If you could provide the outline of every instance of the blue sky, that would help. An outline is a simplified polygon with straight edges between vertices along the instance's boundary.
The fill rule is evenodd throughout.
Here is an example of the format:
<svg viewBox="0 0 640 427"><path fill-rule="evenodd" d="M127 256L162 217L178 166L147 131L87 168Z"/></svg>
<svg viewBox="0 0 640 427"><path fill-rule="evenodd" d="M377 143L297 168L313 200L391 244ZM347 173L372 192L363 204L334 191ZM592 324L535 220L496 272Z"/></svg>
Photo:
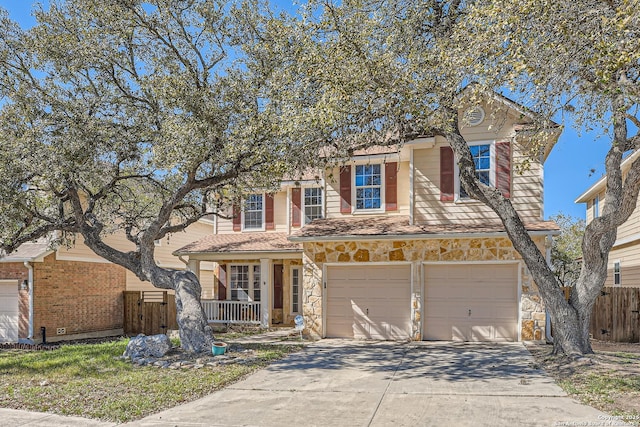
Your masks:
<svg viewBox="0 0 640 427"><path fill-rule="evenodd" d="M585 205L576 205L573 201L604 174L604 158L609 146L609 140L606 136L600 137L600 132L585 132L580 135L572 128L571 123L564 123L564 131L545 164L545 214L547 218L560 212L581 218L585 218ZM8 11L11 18L19 23L24 27L32 26L36 21L31 15L32 3L26 0L0 0L0 6Z"/></svg>

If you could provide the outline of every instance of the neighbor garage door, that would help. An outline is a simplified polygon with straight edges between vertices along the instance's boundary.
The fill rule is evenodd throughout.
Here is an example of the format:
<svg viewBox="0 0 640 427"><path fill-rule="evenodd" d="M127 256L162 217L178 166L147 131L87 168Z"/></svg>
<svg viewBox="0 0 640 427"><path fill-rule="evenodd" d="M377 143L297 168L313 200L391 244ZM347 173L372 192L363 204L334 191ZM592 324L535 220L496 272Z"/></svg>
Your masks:
<svg viewBox="0 0 640 427"><path fill-rule="evenodd" d="M425 265L425 307L424 338L428 340L483 341L517 341L517 323L518 319L517 298L517 290L518 278L516 265L512 264L482 265L470 264L454 264L450 265Z"/></svg>
<svg viewBox="0 0 640 427"><path fill-rule="evenodd" d="M0 280L0 342L18 342L18 280Z"/></svg>
<svg viewBox="0 0 640 427"><path fill-rule="evenodd" d="M327 266L326 289L326 337L393 340L411 338L411 309L410 288L411 274L409 265L361 266Z"/></svg>

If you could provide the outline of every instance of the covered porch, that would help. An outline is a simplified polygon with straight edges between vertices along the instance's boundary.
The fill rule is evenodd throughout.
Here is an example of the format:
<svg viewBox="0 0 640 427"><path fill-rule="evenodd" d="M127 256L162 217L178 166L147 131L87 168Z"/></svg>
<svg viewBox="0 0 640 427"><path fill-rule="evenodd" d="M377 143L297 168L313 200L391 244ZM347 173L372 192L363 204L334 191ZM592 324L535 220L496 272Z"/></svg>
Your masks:
<svg viewBox="0 0 640 427"><path fill-rule="evenodd" d="M213 234L175 251L174 255L178 256L187 264L189 269L199 277L200 263L214 261L213 299L202 299L203 307L210 323L219 324L251 324L265 327L292 325L296 315L301 313L302 273L302 245L288 241L286 233L255 233Z"/></svg>

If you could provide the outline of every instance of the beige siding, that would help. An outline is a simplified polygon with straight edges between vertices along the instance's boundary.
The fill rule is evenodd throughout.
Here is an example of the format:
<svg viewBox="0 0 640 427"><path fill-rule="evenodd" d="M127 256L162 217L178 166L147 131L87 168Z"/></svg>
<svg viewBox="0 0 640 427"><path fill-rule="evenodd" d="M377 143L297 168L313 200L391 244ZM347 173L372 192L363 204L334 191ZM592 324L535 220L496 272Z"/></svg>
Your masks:
<svg viewBox="0 0 640 427"><path fill-rule="evenodd" d="M472 223L477 224L489 221L497 221L498 217L492 210L479 201L440 202L440 147L448 145L442 138L438 138L435 147L428 149L414 150L414 183L415 205L414 219L416 223ZM512 170L511 181L511 200L515 208L520 214L523 221L540 221L543 217L543 189L542 166L537 163L533 163L530 169L521 174ZM468 136L469 141L491 141L503 139L504 135L500 134L476 132L473 137ZM512 143L512 167L523 159L523 154L518 144Z"/></svg>
<svg viewBox="0 0 640 427"><path fill-rule="evenodd" d="M407 160L402 162L398 162L399 166L397 176L397 197L398 209L394 211L376 213L376 215L409 215L410 181L410 166ZM330 218L342 217L346 215L340 213L340 192L339 183L340 171L338 167L328 171L325 178L326 182L326 216ZM356 196L352 187L352 199ZM393 159L389 159L388 162L397 161L397 158Z"/></svg>
<svg viewBox="0 0 640 427"><path fill-rule="evenodd" d="M614 286L614 280L613 275L615 262L620 260L621 272L621 286L626 287L640 287L640 241L636 241L635 243L611 250L609 257L607 278L605 282L605 286Z"/></svg>

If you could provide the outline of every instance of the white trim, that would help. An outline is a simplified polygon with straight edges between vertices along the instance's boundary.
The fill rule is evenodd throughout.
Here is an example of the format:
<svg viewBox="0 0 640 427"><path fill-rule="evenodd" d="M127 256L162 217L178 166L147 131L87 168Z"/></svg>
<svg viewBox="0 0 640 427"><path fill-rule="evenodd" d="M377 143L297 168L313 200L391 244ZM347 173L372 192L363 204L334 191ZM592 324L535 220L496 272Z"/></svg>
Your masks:
<svg viewBox="0 0 640 427"><path fill-rule="evenodd" d="M0 285L15 285L16 287L16 288L20 286L20 280L18 279L0 279Z"/></svg>
<svg viewBox="0 0 640 427"><path fill-rule="evenodd" d="M361 214L377 214L385 212L385 195L386 179L385 162L356 162L351 168L351 213L356 215ZM370 209L358 209L356 206L357 194L356 179L356 166L365 166L367 165L380 165L380 208Z"/></svg>
<svg viewBox="0 0 640 427"><path fill-rule="evenodd" d="M303 280L303 272L302 265L290 265L289 274L290 284L289 282L290 290L290 314L302 314L302 310ZM298 269L298 302L297 300L298 307L298 311L294 311L293 308L294 299L293 294L293 271Z"/></svg>
<svg viewBox="0 0 640 427"><path fill-rule="evenodd" d="M408 261L399 261L395 262L387 261L382 262L332 262L324 263L322 267L322 287L321 285L322 293L322 328L321 337L326 339L327 320L326 322L327 310L327 267L352 267L356 266L367 267L367 266L404 265L409 266L410 270L410 289L409 308L411 311L412 316L414 316L414 309L412 305L412 298L414 275L412 266L414 262ZM413 331L413 323L412 325L412 333Z"/></svg>
<svg viewBox="0 0 640 427"><path fill-rule="evenodd" d="M622 285L622 266L621 261L622 260L618 259L613 261L613 274L612 276L613 280L612 285L615 287L621 287ZM619 274L618 275L619 283L616 283L616 274ZM618 272L616 273L616 263L618 266Z"/></svg>
<svg viewBox="0 0 640 427"><path fill-rule="evenodd" d="M414 174L415 174L414 169L414 151L412 148L410 152L409 169L409 225L414 225L414 210L415 206L414 193L414 184L415 186L414 179L415 179Z"/></svg>
<svg viewBox="0 0 640 427"><path fill-rule="evenodd" d="M241 231L252 231L250 232L265 231L266 229L266 193L262 192L263 193L252 193L248 196L256 195L260 195L262 198L261 221L261 228L245 228L245 215L246 199L243 199L242 203L241 214Z"/></svg>
<svg viewBox="0 0 640 427"><path fill-rule="evenodd" d="M640 240L640 233L636 233L634 234L619 240L614 241L613 247L615 247L635 242L635 241Z"/></svg>
<svg viewBox="0 0 640 427"><path fill-rule="evenodd" d="M423 268L422 273L423 289L421 297L422 299L421 303L422 309L421 317L422 329L421 336L424 341L424 322L427 316L426 309L425 295L426 289L424 267L430 265L438 266L457 265L513 265L517 267L517 300L515 301L517 310L517 333L516 342L521 342L521 332L522 314L521 309L522 291L522 277L521 273L522 265L522 261L518 260L498 260L494 261L423 261L422 264Z"/></svg>
<svg viewBox="0 0 640 427"><path fill-rule="evenodd" d="M489 145L490 151L489 185L492 187L496 187L496 161L495 146L496 140L482 140L478 141L474 141L468 142L468 146ZM460 189L461 185L459 176L460 172L457 159L454 162L454 199L456 203L479 202L471 197L461 198L460 193Z"/></svg>
<svg viewBox="0 0 640 427"><path fill-rule="evenodd" d="M326 218L325 202L325 198L326 191L322 186L316 185L305 185L300 187L301 191L301 227L307 226L306 217L305 189L318 189L321 191L320 198L321 196L320 204L321 214L322 214L321 218ZM319 206L317 205L311 205L314 206Z"/></svg>
<svg viewBox="0 0 640 427"><path fill-rule="evenodd" d="M255 291L254 282L254 266L261 266L261 262L245 263L234 263L236 262L227 264L228 271L227 272L227 277L228 291L226 297L226 301L244 301L246 300L232 300L232 293L233 289L231 283L232 272L231 271L233 267L239 267L248 266L248 290L247 288L248 300L246 301L252 302L257 302L254 298L254 289ZM263 273L261 267L260 276L260 281L263 282ZM262 294L263 294L262 289L260 289L260 302L263 299Z"/></svg>

